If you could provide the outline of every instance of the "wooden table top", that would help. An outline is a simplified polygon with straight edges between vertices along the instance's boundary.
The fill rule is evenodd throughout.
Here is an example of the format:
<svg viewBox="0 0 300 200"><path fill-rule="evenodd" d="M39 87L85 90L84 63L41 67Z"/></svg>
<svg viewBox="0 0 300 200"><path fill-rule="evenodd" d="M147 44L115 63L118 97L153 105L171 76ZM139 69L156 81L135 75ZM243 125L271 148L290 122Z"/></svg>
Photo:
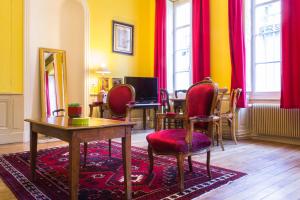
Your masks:
<svg viewBox="0 0 300 200"><path fill-rule="evenodd" d="M89 124L87 125L72 125L69 117L48 117L50 118L30 119L25 119L24 121L36 124L50 126L48 127L53 127L64 130L76 130L89 129L102 128L120 126L133 126L137 123L117 120L108 119L100 118L89 118Z"/></svg>
<svg viewBox="0 0 300 200"><path fill-rule="evenodd" d="M170 98L171 101L178 102L182 102L186 101L186 98ZM227 93L226 92L229 90L226 88L219 88L219 95L223 95Z"/></svg>
<svg viewBox="0 0 300 200"><path fill-rule="evenodd" d="M185 99L187 98L170 98L171 101L175 101L179 102L183 101L182 102L187 100Z"/></svg>

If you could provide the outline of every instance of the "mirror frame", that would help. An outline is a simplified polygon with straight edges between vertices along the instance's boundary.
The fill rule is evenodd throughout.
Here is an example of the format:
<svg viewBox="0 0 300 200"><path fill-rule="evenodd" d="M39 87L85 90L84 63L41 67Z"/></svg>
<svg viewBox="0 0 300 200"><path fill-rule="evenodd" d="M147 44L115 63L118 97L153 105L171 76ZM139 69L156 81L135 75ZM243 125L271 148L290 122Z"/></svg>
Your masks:
<svg viewBox="0 0 300 200"><path fill-rule="evenodd" d="M68 101L67 100L67 79L66 60L66 51L64 50L55 49L47 48L39 48L39 59L40 71L41 95L40 93L41 99L41 114L43 118L48 116L47 115L46 104L47 104L46 99L46 93L44 89L45 87L45 82L44 78L45 70L45 62L44 53L60 53L62 54L63 64L64 62L63 69L64 73L63 74L63 108L57 108L60 109L65 109L65 114L67 114L66 105Z"/></svg>

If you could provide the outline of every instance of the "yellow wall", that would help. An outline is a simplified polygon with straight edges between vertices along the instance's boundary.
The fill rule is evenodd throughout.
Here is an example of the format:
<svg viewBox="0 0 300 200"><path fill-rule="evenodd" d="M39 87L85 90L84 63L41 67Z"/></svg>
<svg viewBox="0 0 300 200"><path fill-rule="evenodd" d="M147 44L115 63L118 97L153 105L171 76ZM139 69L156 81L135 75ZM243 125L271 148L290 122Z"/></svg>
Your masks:
<svg viewBox="0 0 300 200"><path fill-rule="evenodd" d="M94 68L95 63L99 65L103 63L106 64L107 68L112 72L111 77L136 76L153 76L154 48L154 30L155 0L150 0L88 0L88 3L90 11L90 38L91 56L92 54L91 62ZM134 25L134 56L123 55L123 54L112 53L112 20L114 20ZM95 62L93 62L95 57L97 57Z"/></svg>
<svg viewBox="0 0 300 200"><path fill-rule="evenodd" d="M23 93L23 0L0 0L0 25L1 29L0 34L0 93Z"/></svg>
<svg viewBox="0 0 300 200"><path fill-rule="evenodd" d="M210 37L211 43L211 75L213 80L219 84L219 87L225 87L230 88L231 76L231 71L230 48L229 43L228 20L228 0L210 0L210 21L211 39Z"/></svg>
<svg viewBox="0 0 300 200"><path fill-rule="evenodd" d="M137 76L153 76L154 44L154 30L155 0L88 0L90 12L90 37L91 41L90 45L92 55L96 55L100 57L100 63L105 63L111 72L111 77L122 77L126 75ZM0 25L1 29L0 34L0 93L23 93L23 0L6 0L0 2ZM220 87L230 87L231 68L230 57L228 27L228 11L227 0L211 0L210 8L211 12L211 74L213 79L218 82ZM135 26L134 39L134 56L129 56L120 54L112 53L112 20L115 20L132 24Z"/></svg>

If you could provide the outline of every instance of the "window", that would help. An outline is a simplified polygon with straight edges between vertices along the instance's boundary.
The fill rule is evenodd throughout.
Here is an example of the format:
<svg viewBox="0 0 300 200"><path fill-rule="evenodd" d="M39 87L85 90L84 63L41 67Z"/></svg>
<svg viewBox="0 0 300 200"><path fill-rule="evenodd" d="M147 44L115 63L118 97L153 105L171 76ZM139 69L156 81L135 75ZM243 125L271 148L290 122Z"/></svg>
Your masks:
<svg viewBox="0 0 300 200"><path fill-rule="evenodd" d="M246 61L247 71L247 91L250 91L255 96L263 93L268 95L273 94L279 94L281 85L281 30L280 32L281 24L281 4L280 0L246 0L246 13L245 17L246 21L245 25L246 39L246 55L247 63Z"/></svg>
<svg viewBox="0 0 300 200"><path fill-rule="evenodd" d="M167 1L167 69L167 80L168 90L172 92L172 91L182 89L187 89L191 84L191 0L179 0L174 2Z"/></svg>

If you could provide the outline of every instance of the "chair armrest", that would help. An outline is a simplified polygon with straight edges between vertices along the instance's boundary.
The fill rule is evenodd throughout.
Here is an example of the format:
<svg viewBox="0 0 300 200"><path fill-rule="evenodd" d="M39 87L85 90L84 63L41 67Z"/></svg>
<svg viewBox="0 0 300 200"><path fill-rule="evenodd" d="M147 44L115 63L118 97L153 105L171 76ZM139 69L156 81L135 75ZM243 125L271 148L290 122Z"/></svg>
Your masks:
<svg viewBox="0 0 300 200"><path fill-rule="evenodd" d="M220 117L215 115L212 115L208 116L198 116L190 117L189 119L191 123L204 122L214 122L219 121Z"/></svg>
<svg viewBox="0 0 300 200"><path fill-rule="evenodd" d="M61 117L65 115L64 114L60 115L58 115L59 112L65 112L65 109L56 109L58 110L54 110L52 111L53 117L56 112L57 114L57 117Z"/></svg>
<svg viewBox="0 0 300 200"><path fill-rule="evenodd" d="M129 104L127 104L126 107L126 121L131 121L131 112L133 108L133 105Z"/></svg>
<svg viewBox="0 0 300 200"><path fill-rule="evenodd" d="M192 134L194 131L194 124L200 122L208 123L212 122L212 123L214 122L218 122L220 119L220 117L215 115L211 115L209 116L198 116L190 117L189 120L190 121L189 126L186 137L185 138L186 142L190 145L188 146L191 147L192 141Z"/></svg>
<svg viewBox="0 0 300 200"><path fill-rule="evenodd" d="M174 119L184 119L184 115L179 113L174 114L176 115L170 114L170 115L166 113L158 113L156 115L158 120L159 119L169 118Z"/></svg>

